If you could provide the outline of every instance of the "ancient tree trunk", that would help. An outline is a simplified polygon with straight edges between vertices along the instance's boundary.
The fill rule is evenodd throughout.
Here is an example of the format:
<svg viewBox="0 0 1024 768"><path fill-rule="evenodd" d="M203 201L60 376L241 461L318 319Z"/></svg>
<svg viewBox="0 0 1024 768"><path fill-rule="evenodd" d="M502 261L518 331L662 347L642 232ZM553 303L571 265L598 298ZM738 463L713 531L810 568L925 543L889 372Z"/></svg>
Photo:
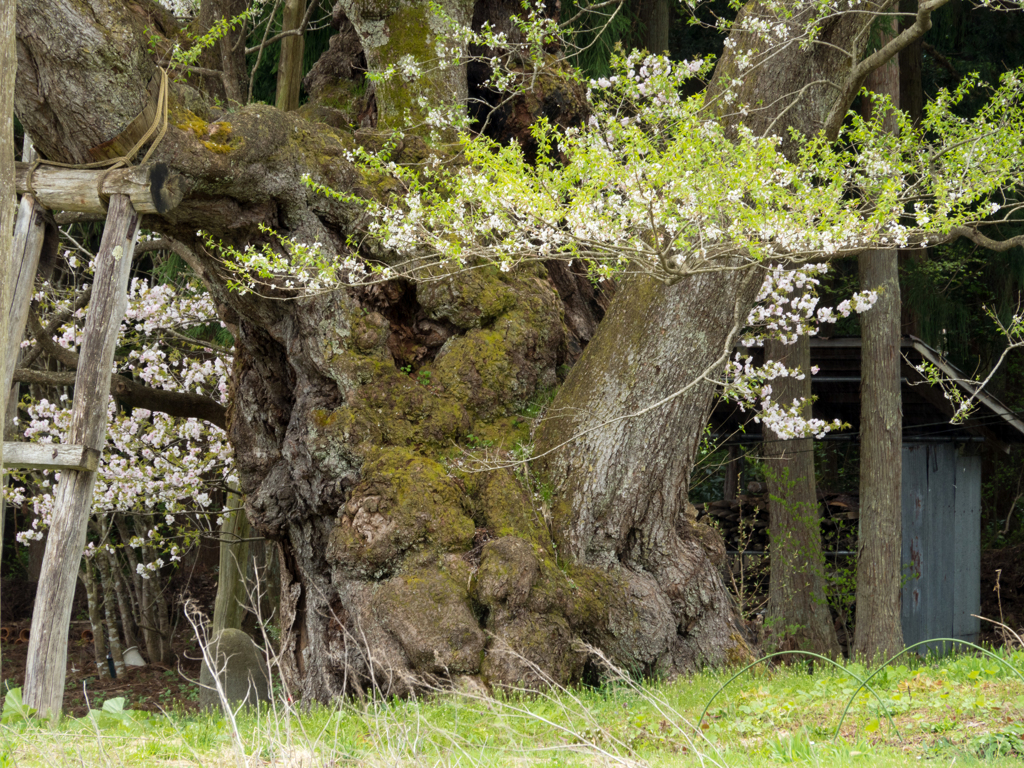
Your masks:
<svg viewBox="0 0 1024 768"><path fill-rule="evenodd" d="M444 105L465 106L468 95L465 62L465 46L447 37L445 22L427 3L366 0L343 0L342 4L361 41L370 71L380 72L397 66L402 74L376 84L378 128L426 133L429 129L427 118L431 109ZM437 6L458 23L468 25L472 18L473 4L472 0L445 0ZM453 45L462 49L462 64L438 63L436 51L438 45L449 47ZM426 107L419 102L421 97L426 99ZM416 70L407 69L407 63L411 63Z"/></svg>
<svg viewBox="0 0 1024 768"><path fill-rule="evenodd" d="M719 544L681 515L700 433L709 416L713 385L700 376L717 376L760 287L761 274L753 271L694 276L671 287L634 280L617 296L592 343L553 403L552 416L539 434L538 447L547 452L571 440L548 460L549 476L560 492L553 523L560 546L580 562L603 569L622 595L637 596L646 631L636 637L637 625L618 619L601 640L631 665L669 671L735 659L744 649L715 560ZM791 45L744 74L729 49L719 62L707 95L712 106L725 112L725 104L770 104L742 120L755 134L770 132L786 137L792 129L808 135L821 129L837 107L835 90L826 83L842 81L851 61L831 47L816 48L810 56ZM861 22L845 16L827 30L830 44L851 47ZM765 45L756 35L739 34L735 49L758 51ZM670 401L640 415L634 415L678 392ZM759 7L752 3L741 14L757 15ZM736 126L740 115L733 110L726 123ZM739 84L726 96L730 81L743 75ZM782 151L791 152L795 145L786 139ZM807 9L790 22L798 27Z"/></svg>
<svg viewBox="0 0 1024 768"><path fill-rule="evenodd" d="M87 523L92 510L92 494L97 472L68 470L63 472L54 496L54 514L47 538L47 546L34 609L25 680L25 702L46 717L59 715L62 702L67 648L67 632L77 571L85 541ZM102 450L106 434L108 381L121 320L127 304L127 288L132 254L139 230L139 218L126 195L116 195L111 198L106 227L96 260L94 288L87 318L73 404L73 418L67 441L97 451Z"/></svg>
<svg viewBox="0 0 1024 768"><path fill-rule="evenodd" d="M902 422L900 373L900 292L898 274L898 256L896 250L871 250L860 255L860 290L875 290L879 295L877 305L862 316L862 351L860 503L855 639L854 652L870 660L879 655L889 656L903 649L901 618L901 591L902 513L901 508ZM870 75L865 85L871 91L887 94L899 104L899 63L894 60ZM895 131L895 121L887 119L886 129Z"/></svg>
<svg viewBox="0 0 1024 768"><path fill-rule="evenodd" d="M771 559L768 614L765 633L774 649L801 649L835 657L841 652L826 599L824 565L821 544L820 510L816 494L813 439L783 440L766 427L764 445L766 474L769 492ZM801 336L792 346L769 340L765 346L765 360L775 360L804 372L804 380L787 377L773 381L773 394L779 403L789 403L800 397L809 400L803 415L809 418L811 390L809 337Z"/></svg>
<svg viewBox="0 0 1024 768"><path fill-rule="evenodd" d="M313 195L301 183L302 176L357 194L381 196L379 181L358 172L345 160L355 141L374 139L335 128L337 112L325 104L287 114L261 104L224 113L189 88L173 85L170 129L153 156L190 182L186 197L175 210L152 217L151 227L188 245L190 264L206 283L226 322L237 328L233 407L228 422L250 521L258 533L277 542L281 553L281 666L289 686L309 701L376 688L396 693L470 674L501 686L579 680L587 658L576 639L598 643L615 662L637 669L672 672L745 654L716 563L721 551L713 537L680 516L698 436L707 419L712 385L697 376L717 373L732 330L743 323L759 283L755 270L703 276L670 287L637 279L622 291L549 412L555 416L538 441L550 447L588 427L598 428L549 457L550 479L560 488L550 521L536 488L522 486L512 471L466 472L472 463L450 453L452 444L527 449L532 439L524 409L574 361L591 318L565 326L563 308L573 289L536 264L506 274L481 268L444 281L414 285L400 282L285 302L228 290L219 255L206 252L197 228L239 248L268 242L257 226L266 224L297 240L343 251L351 234L375 260L396 258L366 239L359 208ZM75 162L116 137L142 110L154 68L144 54L153 22L145 0L122 5L106 0L69 4L24 0L17 5L25 30L20 47L32 68L18 86L18 115L50 159ZM836 100L857 50L865 18L858 14L829 22L818 47L789 46L752 72L741 72L731 52L722 58L711 96L721 96L725 76L742 78L732 103L772 105L746 118L753 131L812 133L849 105ZM352 2L345 6L373 69L433 50L419 45L435 20L425 5ZM465 68L452 66L415 81L417 98L465 100ZM398 125L409 94L398 81L376 91L385 125ZM396 162L421 162L424 154L413 141L396 148ZM127 61L114 84L104 78L108 61ZM684 388L685 392L638 417L630 415ZM471 8L452 1L448 13L468 20ZM413 123L425 116L416 102L408 109ZM758 41L743 39L736 49L758 48Z"/></svg>
<svg viewBox="0 0 1024 768"><path fill-rule="evenodd" d="M609 600L607 622L596 628L593 641L631 669L669 673L746 657L746 642L736 621L720 570L725 560L724 544L712 529L688 521L682 513L687 497L689 477L715 387L712 378L720 374L762 280L758 272L749 270L723 275L702 275L670 288L645 278L632 279L619 293L586 352L564 384L537 439L540 452L555 451L546 463L546 474L558 490L558 503L553 512L553 527L559 552L603 575Z"/></svg>

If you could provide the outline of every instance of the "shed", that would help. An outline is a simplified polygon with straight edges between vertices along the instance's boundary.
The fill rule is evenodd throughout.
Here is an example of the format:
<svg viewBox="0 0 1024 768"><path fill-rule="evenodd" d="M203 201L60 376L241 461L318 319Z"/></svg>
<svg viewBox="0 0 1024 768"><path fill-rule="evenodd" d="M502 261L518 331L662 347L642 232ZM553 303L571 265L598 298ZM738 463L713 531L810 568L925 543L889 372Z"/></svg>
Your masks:
<svg viewBox="0 0 1024 768"><path fill-rule="evenodd" d="M951 379L962 381L967 377L921 340L911 336L902 340L902 396L903 418L902 475L902 560L905 571L901 610L904 640L907 645L932 638L951 637L974 642L978 637L981 622L971 615L981 611L980 579L981 459L977 452L981 442L1006 452L1012 444L1024 443L1024 423L995 397L985 392L978 393L979 406L962 424L950 424L954 409L940 387L930 384L915 366L927 361ZM811 361L820 371L812 377L813 417L850 423L852 429L826 436L826 440L859 440L861 338L811 339ZM724 404L716 408L713 420L717 433L738 435L737 428L750 418L733 406ZM759 425L747 424L745 433L731 439L734 443L761 441ZM965 394L975 394L970 384L959 384Z"/></svg>

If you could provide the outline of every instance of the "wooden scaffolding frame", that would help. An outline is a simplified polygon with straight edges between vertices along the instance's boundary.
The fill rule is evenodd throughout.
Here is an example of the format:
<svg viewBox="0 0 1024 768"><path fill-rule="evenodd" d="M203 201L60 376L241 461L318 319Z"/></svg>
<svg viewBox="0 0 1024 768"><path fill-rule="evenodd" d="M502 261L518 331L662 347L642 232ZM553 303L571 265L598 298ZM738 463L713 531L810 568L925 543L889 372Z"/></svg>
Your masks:
<svg viewBox="0 0 1024 768"><path fill-rule="evenodd" d="M4 469L27 468L60 471L32 621L25 686L28 704L45 716L60 713L67 648L67 635L78 568L84 546L99 461L106 439L111 373L119 329L126 310L129 277L142 214L169 211L183 198L181 180L159 162L122 169L91 170L18 163L16 177L18 194L22 195L15 227L10 304L0 310L8 312L9 331L3 351L7 362L7 380L0 383L10 391L29 312L36 277L50 221L48 210L74 211L105 217L104 233L95 260L94 280L75 379L71 426L67 443L58 445L3 442Z"/></svg>

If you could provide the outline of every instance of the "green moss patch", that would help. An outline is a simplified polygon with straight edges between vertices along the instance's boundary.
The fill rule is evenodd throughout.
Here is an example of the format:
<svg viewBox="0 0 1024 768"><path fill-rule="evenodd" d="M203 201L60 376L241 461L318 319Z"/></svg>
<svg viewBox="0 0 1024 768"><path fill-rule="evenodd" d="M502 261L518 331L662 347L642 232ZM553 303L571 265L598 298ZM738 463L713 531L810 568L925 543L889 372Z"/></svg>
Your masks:
<svg viewBox="0 0 1024 768"><path fill-rule="evenodd" d="M410 550L433 552L465 551L470 547L474 532L474 522L463 512L461 492L440 464L403 448L385 448L373 452L362 465L362 482L354 489L342 512L339 523L330 534L326 556L329 562L371 578L380 578L396 571Z"/></svg>
<svg viewBox="0 0 1024 768"><path fill-rule="evenodd" d="M437 568L425 567L398 575L382 585L374 596L373 607L383 626L394 635L416 670L437 674L474 674L479 671L485 641L485 637L472 610L465 585L451 578Z"/></svg>

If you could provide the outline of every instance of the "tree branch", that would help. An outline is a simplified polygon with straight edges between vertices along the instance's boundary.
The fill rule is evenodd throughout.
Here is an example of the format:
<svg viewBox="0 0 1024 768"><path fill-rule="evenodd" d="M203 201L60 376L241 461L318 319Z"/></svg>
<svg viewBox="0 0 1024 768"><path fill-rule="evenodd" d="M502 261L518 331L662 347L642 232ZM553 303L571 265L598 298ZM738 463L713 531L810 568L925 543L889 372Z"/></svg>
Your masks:
<svg viewBox="0 0 1024 768"><path fill-rule="evenodd" d="M309 23L313 12L318 5L316 2L311 2L308 6L306 12L302 21L298 28L284 31L268 39L261 41L260 45L248 48L244 51L246 55L259 51L264 47L287 37L300 35L304 34L305 30Z"/></svg>
<svg viewBox="0 0 1024 768"><path fill-rule="evenodd" d="M44 328L33 312L29 317L29 328L37 343L43 351L48 353L66 367L74 371L78 368L79 354L62 347L51 339L53 330L47 332L48 328Z"/></svg>
<svg viewBox="0 0 1024 768"><path fill-rule="evenodd" d="M855 65L840 89L843 95L837 102L825 123L825 133L831 139L836 139L847 111L868 73L882 66L901 51L924 36L931 29L931 16L934 11L946 4L949 0L931 0L927 2L920 2L914 23L877 51Z"/></svg>
<svg viewBox="0 0 1024 768"><path fill-rule="evenodd" d="M85 307L91 298L92 286L90 285L77 297L72 307L63 309L55 314L45 328L41 328L41 336L53 343L51 338L58 328L72 318L75 312ZM44 350L44 346L40 344L27 353L21 362L22 367L29 367L40 355ZM32 332L33 338L39 339L39 335L34 329ZM34 315L30 315L31 319L35 319ZM38 319L35 324L38 325Z"/></svg>
<svg viewBox="0 0 1024 768"><path fill-rule="evenodd" d="M202 419L226 431L226 408L208 396L174 392L150 387L117 374L112 374L110 392L118 402L125 406L164 413L172 417ZM57 372L20 368L14 370L14 381L54 386L74 386L76 377L75 371Z"/></svg>
<svg viewBox="0 0 1024 768"><path fill-rule="evenodd" d="M1024 246L1024 235L1018 235L1005 240L994 240L969 227L956 227L950 231L949 236L943 240L946 241L952 240L958 237L963 237L987 249L999 252L1004 252L1016 246Z"/></svg>

